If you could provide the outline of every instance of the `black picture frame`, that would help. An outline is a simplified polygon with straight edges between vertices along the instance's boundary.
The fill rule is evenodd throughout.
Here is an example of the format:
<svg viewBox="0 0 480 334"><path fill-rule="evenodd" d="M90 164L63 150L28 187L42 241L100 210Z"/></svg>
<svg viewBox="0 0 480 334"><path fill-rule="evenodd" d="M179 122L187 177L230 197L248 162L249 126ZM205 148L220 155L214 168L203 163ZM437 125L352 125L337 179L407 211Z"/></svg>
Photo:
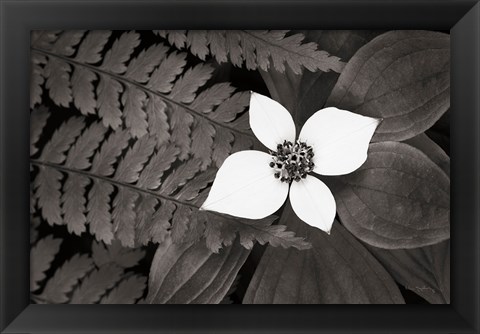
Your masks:
<svg viewBox="0 0 480 334"><path fill-rule="evenodd" d="M1 47L0 180L1 247L0 326L1 333L58 333L65 332L94 333L151 333L155 332L236 333L371 332L460 333L479 333L480 311L479 243L480 95L480 4L473 0L390 1L360 0L304 0L218 1L212 0L142 1L0 0ZM83 28L102 29L205 29L265 28L272 29L420 29L450 30L452 51L451 128L451 203L452 301L450 305L361 306L357 305L302 305L278 306L256 305L203 306L183 305L29 305L29 76L29 47L30 29L67 29Z"/></svg>

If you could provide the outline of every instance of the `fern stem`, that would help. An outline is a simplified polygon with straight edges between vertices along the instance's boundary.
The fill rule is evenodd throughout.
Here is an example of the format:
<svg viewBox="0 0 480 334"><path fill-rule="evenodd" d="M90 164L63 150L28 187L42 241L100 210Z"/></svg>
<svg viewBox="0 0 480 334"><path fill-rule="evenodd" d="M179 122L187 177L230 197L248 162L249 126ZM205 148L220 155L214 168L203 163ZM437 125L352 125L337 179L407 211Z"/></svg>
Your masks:
<svg viewBox="0 0 480 334"><path fill-rule="evenodd" d="M262 42L268 45L270 45L274 47L276 47L285 51L289 53L291 53L304 57L306 57L305 55L286 48L278 44L273 43L255 34L250 31L246 30L239 30L244 34L249 35L249 36ZM309 58L314 59L313 57L307 57Z"/></svg>
<svg viewBox="0 0 480 334"><path fill-rule="evenodd" d="M247 30L240 30L240 32L260 41L268 45L284 50L285 52L294 54L300 57L309 58L313 60L317 60L315 58L299 52L297 52L291 49L288 49L283 46L279 44L276 44L257 35Z"/></svg>
<svg viewBox="0 0 480 334"><path fill-rule="evenodd" d="M60 59L72 65L81 66L87 68L93 72L100 74L111 76L117 80L126 84L132 85L150 94L156 95L168 103L176 105L180 107L191 114L203 118L219 127L223 127L228 129L231 131L247 137L256 138L252 134L247 132L241 131L230 126L221 123L211 119L202 113L195 110L187 106L180 102L174 100L170 98L166 95L152 90L132 80L123 77L113 73L100 69L92 65L79 62L73 59L64 56L58 55L48 51L32 47L31 51L41 54L46 56L53 57Z"/></svg>
<svg viewBox="0 0 480 334"><path fill-rule="evenodd" d="M173 202L179 205L188 206L198 210L199 207L194 204L182 201L159 193L154 191L137 187L131 184L122 182L111 178L100 175L93 174L87 171L70 168L62 165L59 165L35 159L31 159L30 162L35 165L47 167L56 169L66 173L73 173L80 174L92 179L96 179L105 182L113 184L119 187L129 188L137 192L143 193L161 199Z"/></svg>
<svg viewBox="0 0 480 334"><path fill-rule="evenodd" d="M87 171L80 170L67 167L35 159L31 159L30 162L35 165L42 166L59 170L66 173L77 173L83 175L92 179L96 179L122 187L128 188L138 192L142 193L164 200L173 202L179 205L189 206L190 207L198 210L199 206L160 194L156 192L145 189L139 188L131 184L126 183L109 178L104 176L92 174ZM249 228L263 233L267 232L263 229L259 228L254 224L248 224ZM219 213L212 211L208 211L209 214L223 218L225 218L225 216ZM235 219L238 224L243 224L243 223Z"/></svg>

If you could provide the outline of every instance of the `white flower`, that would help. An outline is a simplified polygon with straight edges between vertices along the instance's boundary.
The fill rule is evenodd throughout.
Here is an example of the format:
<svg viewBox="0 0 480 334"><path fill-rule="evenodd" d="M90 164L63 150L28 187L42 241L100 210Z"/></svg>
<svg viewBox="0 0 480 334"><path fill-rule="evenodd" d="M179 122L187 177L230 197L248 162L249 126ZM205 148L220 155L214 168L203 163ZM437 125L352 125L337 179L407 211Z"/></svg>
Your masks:
<svg viewBox="0 0 480 334"><path fill-rule="evenodd" d="M290 192L291 205L297 216L306 223L329 233L336 213L336 206L334 198L328 187L317 178L308 174L312 172L324 175L341 175L350 173L357 169L366 161L369 143L380 120L331 107L319 110L306 121L296 141L295 125L290 113L279 103L263 95L251 93L249 114L251 129L261 143L269 149L270 153L252 150L238 152L229 156L218 171L209 194L201 209L252 219L260 219L272 214L282 206Z"/></svg>

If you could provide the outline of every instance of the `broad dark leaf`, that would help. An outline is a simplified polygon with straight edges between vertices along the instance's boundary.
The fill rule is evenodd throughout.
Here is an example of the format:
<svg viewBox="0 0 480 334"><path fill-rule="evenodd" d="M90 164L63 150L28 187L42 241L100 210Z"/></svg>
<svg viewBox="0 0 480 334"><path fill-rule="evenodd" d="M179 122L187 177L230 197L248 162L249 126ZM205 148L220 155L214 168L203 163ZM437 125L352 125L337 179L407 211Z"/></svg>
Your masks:
<svg viewBox="0 0 480 334"><path fill-rule="evenodd" d="M370 303L405 303L394 281L372 255L349 233L337 222L334 222L331 236L300 221L292 210L290 205L286 206L279 224L284 224L298 235L306 237L312 244L311 249L301 251L293 248L285 249L268 246L257 268L243 301L244 303L277 304L308 304L312 303L331 304L347 303L351 304Z"/></svg>
<svg viewBox="0 0 480 334"><path fill-rule="evenodd" d="M425 154L436 164L450 177L450 158L440 146L439 146L425 134L421 134L413 138L407 140L404 142L420 150Z"/></svg>
<svg viewBox="0 0 480 334"><path fill-rule="evenodd" d="M325 179L331 185L337 204L337 211L343 224L358 238L374 246L387 249L412 248L435 244L449 238L450 230L449 216L450 212L450 181L448 175L422 152L407 144L394 142L372 143L369 148L368 160L357 170L349 175Z"/></svg>
<svg viewBox="0 0 480 334"><path fill-rule="evenodd" d="M372 117L383 118L383 122L379 126L373 139L375 141L396 141L408 139L428 129L449 109L450 101L450 42L449 35L443 33L424 31L391 31L376 38L360 49L349 61L339 78L326 104Z"/></svg>
<svg viewBox="0 0 480 334"><path fill-rule="evenodd" d="M398 282L419 295L431 303L437 304L450 303L450 241L445 241L435 245L412 249L398 250L392 250L382 249L367 245L367 247L370 251L385 267L396 280ZM450 175L450 160L446 153L425 134L421 134L404 142L414 147L419 149L424 153L448 175Z"/></svg>
<svg viewBox="0 0 480 334"><path fill-rule="evenodd" d="M436 304L441 304L450 303L450 242L448 240L438 244L430 246L412 249L408 249L388 250L366 245L370 252L380 261L397 282L416 293L431 303Z"/></svg>
<svg viewBox="0 0 480 334"><path fill-rule="evenodd" d="M299 91L297 99L297 107L295 108L297 115L296 121L300 124L304 124L307 119L314 113L323 108L328 97L339 77L339 73L327 72L305 72L300 80ZM380 31L342 30L312 30L307 32L307 39L315 42L323 49L339 57L344 62L348 62L359 48L381 33Z"/></svg>
<svg viewBox="0 0 480 334"><path fill-rule="evenodd" d="M113 264L108 264L92 271L80 284L73 292L72 296L69 302L71 304L93 304L98 302L102 296L106 294L106 292L113 288L122 277L123 269Z"/></svg>
<svg viewBox="0 0 480 334"><path fill-rule="evenodd" d="M340 74L333 72L323 72L319 71L313 72L304 71L301 75L296 75L288 69L285 74L281 74L274 69L269 69L268 72L261 71L262 76L267 86L272 97L281 103L292 113L297 124L301 125L315 112L323 107L333 87ZM324 50L335 56L340 57L341 61L346 62L353 56L358 49L380 33L380 31L359 31L337 30L313 30L311 31L299 31L306 35L306 40L317 43L320 49Z"/></svg>
<svg viewBox="0 0 480 334"><path fill-rule="evenodd" d="M206 247L204 239L193 243L172 243L170 238L158 246L150 269L149 286L149 292L145 302L155 304L218 304L224 298L233 282L240 268L245 261L250 251L241 246L237 240L231 246L222 248L218 254L212 252Z"/></svg>

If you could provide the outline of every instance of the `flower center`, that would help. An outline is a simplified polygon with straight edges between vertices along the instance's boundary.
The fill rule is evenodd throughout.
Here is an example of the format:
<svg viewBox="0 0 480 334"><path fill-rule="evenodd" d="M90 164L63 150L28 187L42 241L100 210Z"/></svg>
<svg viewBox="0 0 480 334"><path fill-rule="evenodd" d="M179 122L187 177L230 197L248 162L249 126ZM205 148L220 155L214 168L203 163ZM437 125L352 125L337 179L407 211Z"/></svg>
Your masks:
<svg viewBox="0 0 480 334"><path fill-rule="evenodd" d="M282 182L286 182L290 183L293 181L299 181L302 179L306 178L307 174L313 171L314 165L312 159L314 155L312 147L303 142L297 140L295 143L288 141L284 141L284 144L277 144L277 151L270 151L272 158L272 162L268 165L275 170L274 176Z"/></svg>

